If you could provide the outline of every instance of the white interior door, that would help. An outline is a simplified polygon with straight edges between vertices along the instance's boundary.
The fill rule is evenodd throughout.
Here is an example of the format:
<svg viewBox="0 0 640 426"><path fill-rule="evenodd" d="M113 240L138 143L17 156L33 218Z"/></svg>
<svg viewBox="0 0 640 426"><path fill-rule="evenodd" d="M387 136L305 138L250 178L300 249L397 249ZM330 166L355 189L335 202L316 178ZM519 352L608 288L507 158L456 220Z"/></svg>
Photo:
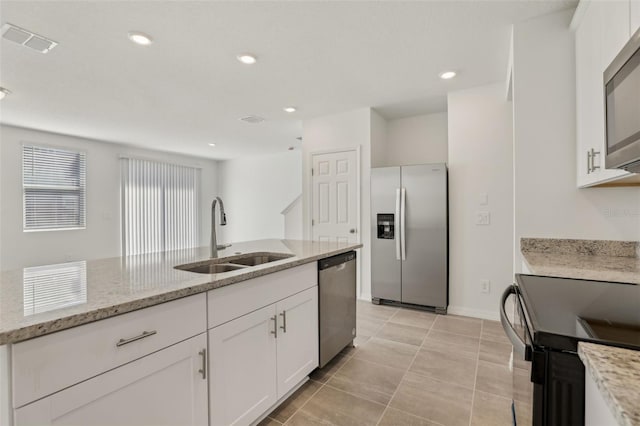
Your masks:
<svg viewBox="0 0 640 426"><path fill-rule="evenodd" d="M358 190L359 181L357 159L357 150L312 154L312 239L320 241L345 242L358 242L359 225L358 220L359 195Z"/></svg>

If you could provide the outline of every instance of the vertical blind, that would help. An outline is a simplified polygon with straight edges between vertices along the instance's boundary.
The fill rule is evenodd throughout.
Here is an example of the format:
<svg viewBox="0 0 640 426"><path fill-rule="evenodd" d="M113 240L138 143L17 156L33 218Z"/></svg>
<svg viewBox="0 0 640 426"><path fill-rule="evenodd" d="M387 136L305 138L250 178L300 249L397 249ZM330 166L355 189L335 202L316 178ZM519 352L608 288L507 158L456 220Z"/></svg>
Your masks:
<svg viewBox="0 0 640 426"><path fill-rule="evenodd" d="M184 166L130 158L123 158L121 163L122 177L122 192L123 254L129 255L173 250L198 246L198 223L200 174L198 169Z"/></svg>
<svg viewBox="0 0 640 426"><path fill-rule="evenodd" d="M86 159L84 153L70 150L30 145L23 145L24 230L64 229L69 228L84 228L86 223Z"/></svg>

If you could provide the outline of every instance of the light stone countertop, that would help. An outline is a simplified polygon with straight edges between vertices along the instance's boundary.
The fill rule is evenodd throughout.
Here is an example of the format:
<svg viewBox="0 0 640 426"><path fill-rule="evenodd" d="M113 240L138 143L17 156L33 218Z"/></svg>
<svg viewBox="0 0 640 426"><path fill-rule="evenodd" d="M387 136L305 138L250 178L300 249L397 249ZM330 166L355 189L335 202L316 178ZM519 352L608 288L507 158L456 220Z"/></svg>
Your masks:
<svg viewBox="0 0 640 426"><path fill-rule="evenodd" d="M295 240L277 240L273 239L234 243L231 247L219 251L219 258L241 253L270 252L294 254L293 257L248 268L217 274L201 274L173 269L177 265L207 260L209 256L209 246L191 249L33 267L3 272L0 279L0 345L17 342L176 299L203 292L294 267L362 247L362 244L318 242Z"/></svg>
<svg viewBox="0 0 640 426"><path fill-rule="evenodd" d="M588 240L546 239L538 238L522 238L521 243L521 249L522 257L532 273L537 275L631 283L640 284L640 259L638 255L640 248L640 243L623 241Z"/></svg>
<svg viewBox="0 0 640 426"><path fill-rule="evenodd" d="M640 426L640 351L636 351L627 349L584 342L578 342L578 353L585 366L585 374L589 374L593 379L619 425L630 426Z"/></svg>

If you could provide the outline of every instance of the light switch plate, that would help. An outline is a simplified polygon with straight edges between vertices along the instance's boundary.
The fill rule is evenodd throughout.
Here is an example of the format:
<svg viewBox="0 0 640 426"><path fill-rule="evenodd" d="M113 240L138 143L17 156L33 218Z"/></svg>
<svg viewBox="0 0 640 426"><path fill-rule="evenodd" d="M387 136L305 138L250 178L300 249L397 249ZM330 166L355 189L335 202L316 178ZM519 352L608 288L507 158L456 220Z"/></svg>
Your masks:
<svg viewBox="0 0 640 426"><path fill-rule="evenodd" d="M476 225L490 225L490 212L486 211L477 211L476 214Z"/></svg>

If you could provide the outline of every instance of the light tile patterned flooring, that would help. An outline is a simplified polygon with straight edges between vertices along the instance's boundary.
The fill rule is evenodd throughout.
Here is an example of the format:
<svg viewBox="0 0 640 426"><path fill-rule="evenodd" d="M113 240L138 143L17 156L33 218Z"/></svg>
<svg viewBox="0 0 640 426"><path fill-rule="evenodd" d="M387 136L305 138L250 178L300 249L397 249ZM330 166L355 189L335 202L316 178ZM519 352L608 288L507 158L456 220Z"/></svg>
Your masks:
<svg viewBox="0 0 640 426"><path fill-rule="evenodd" d="M346 349L324 368L312 373L311 379L268 416L259 426L298 425L369 425L400 426L444 425L511 425L512 374L508 368L511 347L498 322L448 315L444 316L420 311L388 306L379 306L359 300L358 305L356 347ZM519 389L517 407L526 417L530 416L530 389ZM529 374L524 370L517 369L518 374ZM530 418L524 424L531 424Z"/></svg>

